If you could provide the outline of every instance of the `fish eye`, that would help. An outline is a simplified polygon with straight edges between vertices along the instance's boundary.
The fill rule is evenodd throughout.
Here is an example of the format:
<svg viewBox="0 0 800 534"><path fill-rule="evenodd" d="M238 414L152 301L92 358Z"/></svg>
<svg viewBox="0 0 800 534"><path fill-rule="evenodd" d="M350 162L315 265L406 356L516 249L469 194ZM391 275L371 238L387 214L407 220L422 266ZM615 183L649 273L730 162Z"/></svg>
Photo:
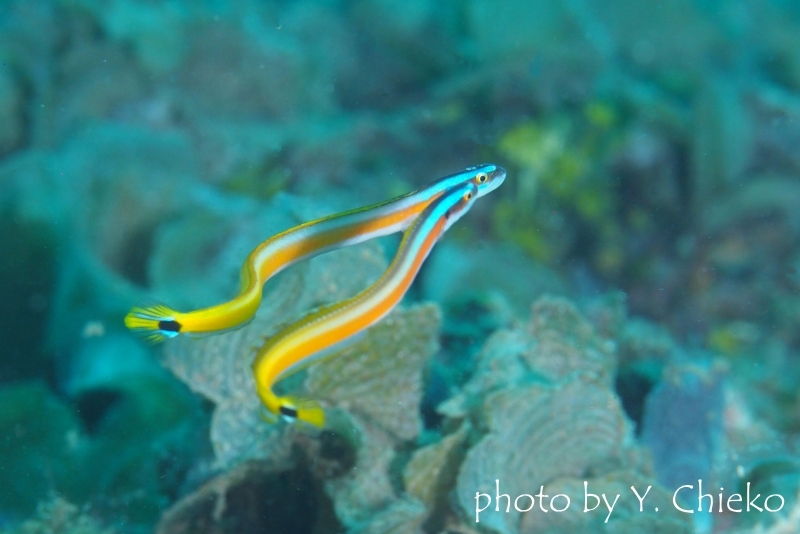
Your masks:
<svg viewBox="0 0 800 534"><path fill-rule="evenodd" d="M465 199L467 200L470 200L472 197L472 193L468 193L465 195Z"/></svg>
<svg viewBox="0 0 800 534"><path fill-rule="evenodd" d="M487 175L483 173L481 173L477 175L477 179L479 183L482 183L486 181L487 179Z"/></svg>

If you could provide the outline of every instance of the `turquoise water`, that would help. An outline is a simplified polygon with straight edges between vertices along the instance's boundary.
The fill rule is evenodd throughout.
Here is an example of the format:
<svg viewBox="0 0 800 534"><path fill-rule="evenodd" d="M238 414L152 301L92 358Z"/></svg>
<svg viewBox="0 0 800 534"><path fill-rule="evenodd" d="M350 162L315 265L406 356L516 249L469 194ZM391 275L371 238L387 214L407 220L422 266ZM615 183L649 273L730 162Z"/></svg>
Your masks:
<svg viewBox="0 0 800 534"><path fill-rule="evenodd" d="M256 1L8 0L0 4L0 330L0 531L90 533L480 533L800 532L800 334L800 9L790 1L409 0ZM237 294L241 264L257 244L300 223L404 195L443 176L488 161L508 171L504 185L482 197L436 244L398 309L347 346L278 384L276 391L316 399L327 412L324 429L263 421L250 366L259 346L311 311L349 298L375 283L402 248L399 232L298 263L268 281L255 320L230 332L147 344L126 328L123 319L134 304L152 299L184 312L225 302Z"/></svg>

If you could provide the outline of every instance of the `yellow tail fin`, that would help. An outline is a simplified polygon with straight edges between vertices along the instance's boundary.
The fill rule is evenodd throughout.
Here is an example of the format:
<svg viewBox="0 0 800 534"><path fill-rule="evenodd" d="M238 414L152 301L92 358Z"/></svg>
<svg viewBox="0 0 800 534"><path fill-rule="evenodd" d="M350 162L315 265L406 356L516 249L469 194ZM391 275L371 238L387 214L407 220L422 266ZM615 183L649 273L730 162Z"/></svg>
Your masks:
<svg viewBox="0 0 800 534"><path fill-rule="evenodd" d="M325 420L325 413L321 406L314 400L290 396L281 398L280 411L282 415L288 419L294 419L311 425L317 428L324 428Z"/></svg>
<svg viewBox="0 0 800 534"><path fill-rule="evenodd" d="M155 344L176 336L180 333L181 327L180 323L175 320L176 311L158 302L147 301L140 303L131 309L124 319L125 325L135 334L150 343Z"/></svg>

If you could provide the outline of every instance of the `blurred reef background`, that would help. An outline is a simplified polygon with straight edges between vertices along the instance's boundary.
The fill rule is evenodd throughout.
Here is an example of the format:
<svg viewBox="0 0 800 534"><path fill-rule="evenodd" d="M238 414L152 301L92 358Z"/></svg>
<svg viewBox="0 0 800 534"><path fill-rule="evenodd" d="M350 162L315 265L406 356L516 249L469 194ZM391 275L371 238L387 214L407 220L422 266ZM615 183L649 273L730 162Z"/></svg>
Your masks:
<svg viewBox="0 0 800 534"><path fill-rule="evenodd" d="M10 534L349 533L798 533L800 523L800 4L789 0L169 0L8 0L0 3L0 490L0 531ZM504 187L481 200L437 246L403 306L340 355L286 381L286 391L304 390L327 407L331 426L319 434L261 421L249 366L259 340L317 305L351 296L375 280L387 265L397 240L387 239L321 256L271 279L256 321L232 333L147 347L125 330L121 318L136 301L147 296L187 310L224 301L236 293L239 266L253 246L285 228L334 212L377 202L485 160L509 170ZM787 500L781 513L679 513L670 503L676 487L703 479L710 491L778 493ZM574 510L563 513L488 513L474 523L474 492L493 493L496 478L511 496L546 489L573 496ZM599 494L648 487L661 512L639 512L635 500L620 504L611 516L580 513L584 480Z"/></svg>

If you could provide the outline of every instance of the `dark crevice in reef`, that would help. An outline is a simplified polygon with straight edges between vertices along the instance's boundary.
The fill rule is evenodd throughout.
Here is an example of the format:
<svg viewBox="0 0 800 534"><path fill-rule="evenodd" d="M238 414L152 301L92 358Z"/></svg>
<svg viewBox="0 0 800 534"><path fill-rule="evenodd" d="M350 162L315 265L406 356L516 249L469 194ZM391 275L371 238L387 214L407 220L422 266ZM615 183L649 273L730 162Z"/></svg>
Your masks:
<svg viewBox="0 0 800 534"><path fill-rule="evenodd" d="M124 277L134 283L142 287L149 287L148 264L152 251L154 243L156 226L145 226L127 236L121 249L121 256L118 261L117 271Z"/></svg>
<svg viewBox="0 0 800 534"><path fill-rule="evenodd" d="M87 433L95 436L107 412L116 405L121 399L123 394L115 390L98 388L81 394L76 401L77 412Z"/></svg>
<svg viewBox="0 0 800 534"><path fill-rule="evenodd" d="M648 395L655 385L655 382L649 377L641 373L633 370L619 372L616 378L615 385L615 390L620 398L624 410L628 417L634 422L636 436L640 435L641 427L644 411L645 403Z"/></svg>
<svg viewBox="0 0 800 534"><path fill-rule="evenodd" d="M313 483L307 471L296 469L253 479L230 489L227 496L226 515L221 523L232 526L237 525L230 532L261 534L291 532L310 533L313 526L317 499L313 490Z"/></svg>
<svg viewBox="0 0 800 534"><path fill-rule="evenodd" d="M292 469L277 472L270 470L264 463L254 461L235 468L210 481L178 503L164 515L157 529L157 534L181 534L200 533L231 534L317 534L341 532L342 528L336 519L332 504L325 493L320 480L314 477L307 464L299 463Z"/></svg>

